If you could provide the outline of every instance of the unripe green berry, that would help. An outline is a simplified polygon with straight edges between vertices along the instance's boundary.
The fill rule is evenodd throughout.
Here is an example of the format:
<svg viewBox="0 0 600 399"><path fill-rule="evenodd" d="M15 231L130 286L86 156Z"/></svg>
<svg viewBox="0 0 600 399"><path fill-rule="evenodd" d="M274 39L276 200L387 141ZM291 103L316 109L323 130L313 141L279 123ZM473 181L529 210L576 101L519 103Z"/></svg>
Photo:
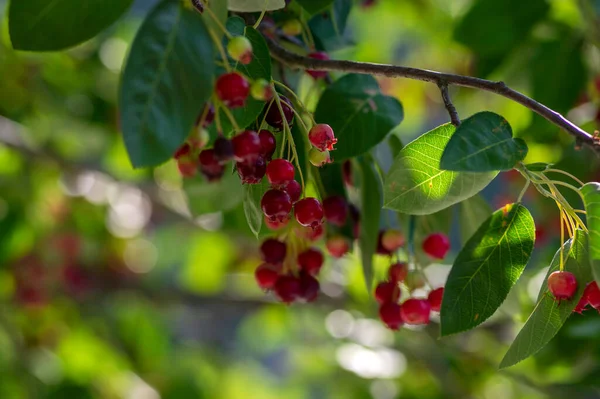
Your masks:
<svg viewBox="0 0 600 399"><path fill-rule="evenodd" d="M425 285L425 281L422 275L419 271L415 270L410 270L412 271L409 271L404 282L411 292L412 290L423 288Z"/></svg>
<svg viewBox="0 0 600 399"><path fill-rule="evenodd" d="M232 38L227 45L227 49L229 54L232 59L241 63L245 65L249 64L252 60L253 56L253 51L251 42L247 38L243 36L237 36Z"/></svg>
<svg viewBox="0 0 600 399"><path fill-rule="evenodd" d="M324 165L332 162L331 159L329 151L322 151L322 152L317 149L313 147L309 152L309 160L311 164L317 167L320 167Z"/></svg>
<svg viewBox="0 0 600 399"><path fill-rule="evenodd" d="M194 127L192 132L188 138L189 143L191 144L193 148L197 149L201 149L205 147L209 142L210 138L209 132L204 128L199 125Z"/></svg>
<svg viewBox="0 0 600 399"><path fill-rule="evenodd" d="M296 36L301 34L302 32L302 26L301 22L297 19L293 19L293 20L286 21L284 25L282 27L282 31L285 35L290 36Z"/></svg>
<svg viewBox="0 0 600 399"><path fill-rule="evenodd" d="M263 101L269 101L273 96L273 90L270 84L264 79L256 79L252 84L250 89L252 97L258 100Z"/></svg>

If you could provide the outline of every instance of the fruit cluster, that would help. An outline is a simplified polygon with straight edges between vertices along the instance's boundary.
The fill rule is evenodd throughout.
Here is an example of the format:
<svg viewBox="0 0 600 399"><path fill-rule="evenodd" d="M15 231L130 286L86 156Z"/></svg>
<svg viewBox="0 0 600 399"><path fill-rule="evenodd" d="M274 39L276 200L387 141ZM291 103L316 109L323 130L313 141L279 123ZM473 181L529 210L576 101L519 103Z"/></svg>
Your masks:
<svg viewBox="0 0 600 399"><path fill-rule="evenodd" d="M576 277L573 273L566 271L555 271L549 275L547 282L549 290L557 301L570 300L577 290L578 284ZM581 297L573 311L573 312L582 314L588 305L600 312L600 290L595 280L587 284Z"/></svg>
<svg viewBox="0 0 600 399"><path fill-rule="evenodd" d="M376 287L374 295L376 300L379 304L379 316L382 322L390 329L397 330L404 324L413 325L425 325L429 323L431 312L440 312L444 287L437 288L430 291L427 298L410 297L400 304L402 290L401 285L405 286L407 291L411 292L424 286L425 282L419 270L409 271L407 263L395 262L389 267L387 280L379 283ZM434 233L425 238L422 246L425 253L434 259L444 259L450 247L448 237L440 233ZM399 232L391 230L379 234L378 253L385 254L391 254L404 245L404 239Z"/></svg>

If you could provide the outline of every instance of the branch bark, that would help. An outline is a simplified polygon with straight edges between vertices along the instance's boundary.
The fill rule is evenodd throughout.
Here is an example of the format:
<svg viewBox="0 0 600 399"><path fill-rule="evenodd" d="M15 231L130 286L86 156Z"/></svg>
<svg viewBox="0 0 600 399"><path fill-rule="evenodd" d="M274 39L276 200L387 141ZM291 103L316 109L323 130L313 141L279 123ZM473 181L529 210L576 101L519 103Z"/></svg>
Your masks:
<svg viewBox="0 0 600 399"><path fill-rule="evenodd" d="M449 114L451 121L453 125L458 127L460 124L460 120L456 109L452 102L449 94L448 85L445 83L438 83L438 84L445 107Z"/></svg>
<svg viewBox="0 0 600 399"><path fill-rule="evenodd" d="M410 67L341 60L322 60L305 57L286 50L269 37L265 36L267 43L272 54L289 66L312 70L348 72L384 76L394 78L406 78L434 83L441 87L453 85L478 89L500 95L516 102L535 112L574 137L578 144L585 144L591 147L596 153L600 155L600 141L555 111L527 96L509 87L502 81L494 81L478 78Z"/></svg>

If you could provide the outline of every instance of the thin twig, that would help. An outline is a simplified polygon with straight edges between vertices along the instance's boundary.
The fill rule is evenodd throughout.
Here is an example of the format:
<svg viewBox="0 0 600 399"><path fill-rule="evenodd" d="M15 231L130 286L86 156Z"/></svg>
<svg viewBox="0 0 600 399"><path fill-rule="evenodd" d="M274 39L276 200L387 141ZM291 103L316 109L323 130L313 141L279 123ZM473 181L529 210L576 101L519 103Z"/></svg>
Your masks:
<svg viewBox="0 0 600 399"><path fill-rule="evenodd" d="M440 90L444 105L450 117L452 124L457 127L460 125L460 120L456 109L451 100L448 89L448 84L444 82L438 82L438 86Z"/></svg>
<svg viewBox="0 0 600 399"><path fill-rule="evenodd" d="M479 89L497 94L512 100L535 112L557 126L561 128L574 137L579 143L583 143L591 147L595 152L600 153L600 141L567 119L559 113L523 94L510 88L503 81L492 81L479 78L440 72L410 67L341 60L325 60L310 58L293 53L283 48L272 39L265 36L267 43L272 54L277 58L283 61L288 65L313 70L348 72L384 76L394 78L406 78L439 84L454 85Z"/></svg>

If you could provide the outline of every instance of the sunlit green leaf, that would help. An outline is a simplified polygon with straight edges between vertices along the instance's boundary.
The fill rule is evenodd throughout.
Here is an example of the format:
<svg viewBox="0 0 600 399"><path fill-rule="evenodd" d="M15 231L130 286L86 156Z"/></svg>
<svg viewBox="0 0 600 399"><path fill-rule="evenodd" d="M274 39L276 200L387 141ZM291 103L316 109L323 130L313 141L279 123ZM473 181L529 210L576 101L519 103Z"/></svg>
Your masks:
<svg viewBox="0 0 600 399"><path fill-rule="evenodd" d="M600 183L596 182L591 182L584 185L580 190L584 197L584 201L586 212L586 219L589 232L589 254L592 261L592 271L595 279L600 285Z"/></svg>
<svg viewBox="0 0 600 399"><path fill-rule="evenodd" d="M510 204L496 211L480 226L475 235L470 238L456 258L445 286L441 312L441 335L448 335L471 329L488 319L505 300L510 290L522 273L533 251L535 236L535 225L532 217L527 208L519 204Z"/></svg>
<svg viewBox="0 0 600 399"><path fill-rule="evenodd" d="M213 47L211 39L199 13L185 8L177 0L165 0L153 9L142 25L133 43L122 78L119 98L121 122L124 141L133 167L155 166L170 159L175 151L183 142L187 136L205 102L212 95L214 74Z"/></svg>
<svg viewBox="0 0 600 399"><path fill-rule="evenodd" d="M228 0L229 4L229 10L237 12L260 12L265 10L270 11L280 9L285 7L285 0Z"/></svg>
<svg viewBox="0 0 600 399"><path fill-rule="evenodd" d="M296 0L309 14L313 15L318 13L322 11L332 4L334 0Z"/></svg>
<svg viewBox="0 0 600 399"><path fill-rule="evenodd" d="M499 171L512 169L516 163L523 160L527 154L527 146L523 140L518 138L513 138L511 125L501 116L491 112L480 112L464 120L456 129L445 149L440 162L440 167L446 170L480 172Z"/></svg>
<svg viewBox="0 0 600 399"><path fill-rule="evenodd" d="M397 156L384 181L384 206L402 213L420 215L433 213L469 198L484 188L496 176L497 172L478 173L445 171L440 169L439 164L444 149L455 130L454 126L445 124L424 134L404 147Z"/></svg>
<svg viewBox="0 0 600 399"><path fill-rule="evenodd" d="M555 336L572 312L582 295L585 288L585 283L593 278L590 270L587 235L583 231L578 231L574 241L570 239L563 246L565 257L565 270L574 274L578 282L578 287L576 292L570 300L556 301L549 291L545 279L538 296L537 303L532 313L519 333L501 362L500 368L505 368L514 365L538 352ZM560 269L560 249L554 257L547 275Z"/></svg>
<svg viewBox="0 0 600 399"><path fill-rule="evenodd" d="M340 162L367 152L385 138L403 119L403 107L397 99L381 94L381 90L376 80L371 75L348 74L338 80L327 88L320 98L315 114L315 122L329 124L333 129L338 140L332 155L334 161Z"/></svg>
<svg viewBox="0 0 600 399"><path fill-rule="evenodd" d="M9 10L9 31L12 44L15 49L31 51L56 51L71 47L92 38L115 22L132 4L134 0L11 0Z"/></svg>

